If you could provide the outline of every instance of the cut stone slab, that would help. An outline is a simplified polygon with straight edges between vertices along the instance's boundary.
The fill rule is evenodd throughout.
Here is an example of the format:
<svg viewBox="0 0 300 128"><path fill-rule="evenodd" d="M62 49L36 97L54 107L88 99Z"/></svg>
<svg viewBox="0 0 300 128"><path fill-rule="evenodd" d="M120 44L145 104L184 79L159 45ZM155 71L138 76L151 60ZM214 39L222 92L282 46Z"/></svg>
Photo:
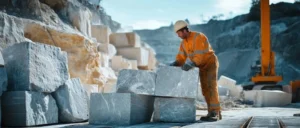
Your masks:
<svg viewBox="0 0 300 128"><path fill-rule="evenodd" d="M129 60L129 61L131 65L131 69L138 70L137 61L138 60Z"/></svg>
<svg viewBox="0 0 300 128"><path fill-rule="evenodd" d="M2 55L1 50L0 52L0 67L3 67L5 65Z"/></svg>
<svg viewBox="0 0 300 128"><path fill-rule="evenodd" d="M122 70L123 69L131 69L132 66L130 62L126 59L125 59L121 56L114 56L113 58L112 56L111 65L113 66L111 66L113 70L118 71Z"/></svg>
<svg viewBox="0 0 300 128"><path fill-rule="evenodd" d="M16 91L12 92L5 92L2 96L2 116L6 118L1 119L3 120L2 125L6 126L17 127L33 126L58 123L58 109L56 103L54 99L51 95L46 95L42 93L38 92L20 91Z"/></svg>
<svg viewBox="0 0 300 128"><path fill-rule="evenodd" d="M4 59L6 63L5 67L7 72L8 78L8 91L29 91L48 92L46 93L54 92L59 86L63 85L65 81L69 78L68 68L67 64L68 64L67 56L66 52L61 51L61 49L53 46L38 43L28 42L21 42L23 43L15 44L3 50Z"/></svg>
<svg viewBox="0 0 300 128"><path fill-rule="evenodd" d="M254 102L256 94L258 91L259 90L253 90L249 91L243 91L243 96L244 94L243 100L247 102Z"/></svg>
<svg viewBox="0 0 300 128"><path fill-rule="evenodd" d="M158 122L165 122L180 123L184 123L195 122L196 116L196 110L195 103L195 99L185 98L162 98L159 97L155 98L154 107L154 112L153 121Z"/></svg>
<svg viewBox="0 0 300 128"><path fill-rule="evenodd" d="M59 111L59 122L67 123L80 122L84 121L88 119L88 99L89 101L88 95L83 86L82 86L79 78L74 78L67 80L63 86L62 86L56 91L53 94L54 99L56 100Z"/></svg>
<svg viewBox="0 0 300 128"><path fill-rule="evenodd" d="M120 93L131 93L149 95L154 95L155 91L155 84L156 74L153 72L138 70L132 70L124 69L119 72L119 74L117 82L117 92Z"/></svg>
<svg viewBox="0 0 300 128"><path fill-rule="evenodd" d="M155 55L155 51L153 49L147 48L146 49L148 50L149 54L148 65L148 69L151 70L155 69L156 67L157 59L156 61Z"/></svg>
<svg viewBox="0 0 300 128"><path fill-rule="evenodd" d="M98 125L109 125L113 126L126 125L140 124L141 123L149 122L151 118L153 110L154 99L152 96L148 96L128 93L93 93L92 95L91 93L90 110L90 115L89 124Z"/></svg>
<svg viewBox="0 0 300 128"><path fill-rule="evenodd" d="M241 90L238 89L236 85L236 81L232 79L225 76L221 76L219 80L218 81L218 85L222 85L224 87L228 88L230 90L230 94L229 94L231 97L238 98L240 97Z"/></svg>
<svg viewBox="0 0 300 128"><path fill-rule="evenodd" d="M111 34L111 30L108 26L102 25L92 25L92 37L95 37L96 38L98 42L108 44L109 42L109 35Z"/></svg>
<svg viewBox="0 0 300 128"><path fill-rule="evenodd" d="M138 62L138 66L148 66L149 54L149 52L144 48L118 48L117 50L117 54L123 56L125 58L133 60L137 60Z"/></svg>
<svg viewBox="0 0 300 128"><path fill-rule="evenodd" d="M199 69L197 68L192 69L188 71L184 71L180 67L164 66L160 66L157 70L156 83L155 92L155 96L177 97L188 98L196 98L199 85Z"/></svg>
<svg viewBox="0 0 300 128"><path fill-rule="evenodd" d="M1 96L3 92L7 90L7 85L8 81L6 69L4 67L0 67L0 96Z"/></svg>
<svg viewBox="0 0 300 128"><path fill-rule="evenodd" d="M218 88L219 96L229 96L230 90L227 88L219 85Z"/></svg>
<svg viewBox="0 0 300 128"><path fill-rule="evenodd" d="M135 34L137 33L131 32L127 32L129 33L114 33L110 34L109 39L110 43L117 47L140 47L141 45L140 40L141 42L139 35Z"/></svg>
<svg viewBox="0 0 300 128"><path fill-rule="evenodd" d="M291 104L292 98L292 94L286 93L285 92L272 90L273 91L265 90L261 90L256 92L256 95L254 99L254 106L259 107L280 107L286 105Z"/></svg>

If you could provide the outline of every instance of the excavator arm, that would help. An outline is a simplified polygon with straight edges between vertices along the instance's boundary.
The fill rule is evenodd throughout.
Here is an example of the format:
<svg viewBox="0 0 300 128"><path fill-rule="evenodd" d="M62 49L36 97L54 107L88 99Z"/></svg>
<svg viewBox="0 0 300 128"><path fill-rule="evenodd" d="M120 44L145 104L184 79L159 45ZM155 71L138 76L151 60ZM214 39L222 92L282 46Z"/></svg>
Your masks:
<svg viewBox="0 0 300 128"><path fill-rule="evenodd" d="M282 76L277 76L275 70L275 54L271 49L270 29L270 11L269 0L260 0L261 18L261 67L260 72L255 75L257 76L252 77L252 82L256 83L254 84L265 83L275 83L275 84L281 81L282 81Z"/></svg>

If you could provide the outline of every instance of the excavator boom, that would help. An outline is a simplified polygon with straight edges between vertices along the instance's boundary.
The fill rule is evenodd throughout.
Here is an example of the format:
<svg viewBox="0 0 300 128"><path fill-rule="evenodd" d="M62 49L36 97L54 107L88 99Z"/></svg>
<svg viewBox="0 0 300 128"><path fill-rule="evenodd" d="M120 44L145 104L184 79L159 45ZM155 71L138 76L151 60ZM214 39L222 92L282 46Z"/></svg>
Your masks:
<svg viewBox="0 0 300 128"><path fill-rule="evenodd" d="M275 72L275 54L271 49L270 30L270 11L269 0L260 0L261 24L261 66L260 73L256 74L256 76L252 77L252 82L257 83L277 83L283 80L281 76L277 76Z"/></svg>

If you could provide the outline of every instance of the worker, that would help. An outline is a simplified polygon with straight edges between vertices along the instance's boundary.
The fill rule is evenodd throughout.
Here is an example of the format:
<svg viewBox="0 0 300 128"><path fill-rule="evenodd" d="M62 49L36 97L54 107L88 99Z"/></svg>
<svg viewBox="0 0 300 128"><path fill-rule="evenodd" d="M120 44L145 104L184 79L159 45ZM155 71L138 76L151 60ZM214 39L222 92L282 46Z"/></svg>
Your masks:
<svg viewBox="0 0 300 128"><path fill-rule="evenodd" d="M170 64L170 66L180 66L183 70L187 71L195 67L199 67L200 84L201 82L202 93L204 96L207 103L208 108L208 112L207 116L201 118L202 121L214 121L221 120L221 115L218 91L217 80L217 74L219 65L217 57L214 52L206 36L202 33L195 32L189 30L188 25L185 21L180 20L175 23L174 28L174 32L176 32L178 36L182 39L180 46L179 51L176 57L176 61Z"/></svg>

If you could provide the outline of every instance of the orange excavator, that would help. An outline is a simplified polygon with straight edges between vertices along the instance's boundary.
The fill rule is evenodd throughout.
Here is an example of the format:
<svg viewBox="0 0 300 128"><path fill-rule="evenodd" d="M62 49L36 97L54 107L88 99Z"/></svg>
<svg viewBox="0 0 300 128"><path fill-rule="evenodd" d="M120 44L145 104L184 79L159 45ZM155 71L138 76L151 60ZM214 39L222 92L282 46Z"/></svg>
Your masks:
<svg viewBox="0 0 300 128"><path fill-rule="evenodd" d="M260 72L255 75L257 76L252 77L252 82L254 82L256 84L264 84L266 83L275 84L281 81L282 81L282 76L280 76L276 75L275 68L275 54L271 49L270 30L270 11L269 0L262 0L260 1L261 15L261 59Z"/></svg>
<svg viewBox="0 0 300 128"><path fill-rule="evenodd" d="M277 85L277 83L283 80L282 76L277 75L275 71L275 54L271 49L271 44L270 33L271 35L270 28L270 11L269 0L260 0L260 5L261 13L260 11L261 17L261 64L255 67L259 70L258 71L255 76L251 77L251 81L255 84L249 87L251 88L244 87L244 89L249 90L247 89L256 90L283 90L281 85ZM290 81L291 90L294 96L295 94L296 96L296 101L298 95L300 96L300 80ZM300 97L299 98L298 100L300 101Z"/></svg>
<svg viewBox="0 0 300 128"><path fill-rule="evenodd" d="M258 71L255 76L253 76L251 80L255 84L254 88L257 88L254 90L282 90L282 86L273 86L275 85L283 79L282 76L278 76L275 71L275 54L276 53L271 50L271 46L270 33L271 35L270 28L270 11L269 0L262 0L260 1L261 25L261 63L260 65L256 65L255 68L259 70Z"/></svg>

